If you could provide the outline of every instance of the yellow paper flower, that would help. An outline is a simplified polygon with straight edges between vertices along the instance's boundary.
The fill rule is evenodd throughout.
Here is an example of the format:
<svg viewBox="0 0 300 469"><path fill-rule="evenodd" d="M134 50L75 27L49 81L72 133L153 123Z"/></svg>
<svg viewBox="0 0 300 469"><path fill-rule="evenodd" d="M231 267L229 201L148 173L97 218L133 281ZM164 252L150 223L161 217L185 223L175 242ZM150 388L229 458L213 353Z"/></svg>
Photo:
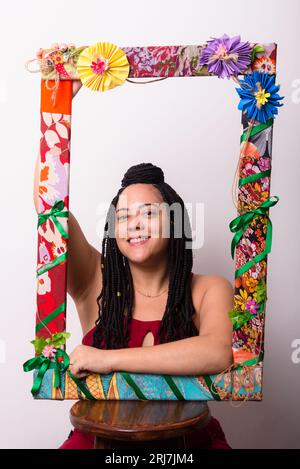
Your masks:
<svg viewBox="0 0 300 469"><path fill-rule="evenodd" d="M124 83L129 74L130 66L124 51L117 46L109 42L99 42L94 45L85 48L79 55L77 63L77 71L80 79L84 85L94 91L105 91L120 85Z"/></svg>

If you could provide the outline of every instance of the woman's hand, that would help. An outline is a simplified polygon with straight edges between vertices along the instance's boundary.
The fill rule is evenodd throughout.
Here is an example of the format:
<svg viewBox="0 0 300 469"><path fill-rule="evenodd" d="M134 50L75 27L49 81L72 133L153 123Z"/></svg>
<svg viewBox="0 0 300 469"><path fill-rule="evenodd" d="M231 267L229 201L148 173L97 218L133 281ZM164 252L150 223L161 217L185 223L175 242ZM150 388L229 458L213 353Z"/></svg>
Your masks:
<svg viewBox="0 0 300 469"><path fill-rule="evenodd" d="M53 49L59 50L60 49L64 50L69 47L74 47L76 46L72 43L68 44L63 43L59 44L57 43L53 43L50 48ZM81 80L77 79L78 80L73 80L73 99L80 89L82 85L82 84ZM39 59L43 58L42 57L43 50L41 47L36 53L36 57Z"/></svg>
<svg viewBox="0 0 300 469"><path fill-rule="evenodd" d="M94 347L82 345L78 345L69 356L70 358L70 363L69 370L74 376L78 378L82 378L86 376L91 373L107 374L113 371L113 369L110 350L106 350L100 349Z"/></svg>

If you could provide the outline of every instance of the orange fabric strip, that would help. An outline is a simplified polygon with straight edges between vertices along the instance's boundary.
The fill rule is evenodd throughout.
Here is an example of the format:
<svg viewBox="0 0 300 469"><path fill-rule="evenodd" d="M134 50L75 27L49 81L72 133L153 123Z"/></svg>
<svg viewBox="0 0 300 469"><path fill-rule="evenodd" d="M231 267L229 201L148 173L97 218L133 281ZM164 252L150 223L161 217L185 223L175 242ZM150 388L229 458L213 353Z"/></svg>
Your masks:
<svg viewBox="0 0 300 469"><path fill-rule="evenodd" d="M41 112L45 112L66 114L71 115L72 103L72 80L60 80L58 88L56 93L56 97L55 104L52 103L51 96L53 91L46 88L45 80L41 79ZM47 85L51 88L54 86L55 80L49 80Z"/></svg>

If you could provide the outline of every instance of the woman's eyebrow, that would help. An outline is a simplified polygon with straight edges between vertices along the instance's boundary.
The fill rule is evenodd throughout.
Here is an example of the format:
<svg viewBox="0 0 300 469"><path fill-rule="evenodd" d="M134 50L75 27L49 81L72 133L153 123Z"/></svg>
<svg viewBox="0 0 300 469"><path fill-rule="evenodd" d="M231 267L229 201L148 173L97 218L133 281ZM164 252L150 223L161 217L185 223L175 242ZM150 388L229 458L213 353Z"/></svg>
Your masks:
<svg viewBox="0 0 300 469"><path fill-rule="evenodd" d="M151 206L155 204L153 203L143 203L145 204L141 204L136 207L139 208L147 206ZM130 209L126 208L120 208L116 210L116 214L117 213L120 211L127 211Z"/></svg>

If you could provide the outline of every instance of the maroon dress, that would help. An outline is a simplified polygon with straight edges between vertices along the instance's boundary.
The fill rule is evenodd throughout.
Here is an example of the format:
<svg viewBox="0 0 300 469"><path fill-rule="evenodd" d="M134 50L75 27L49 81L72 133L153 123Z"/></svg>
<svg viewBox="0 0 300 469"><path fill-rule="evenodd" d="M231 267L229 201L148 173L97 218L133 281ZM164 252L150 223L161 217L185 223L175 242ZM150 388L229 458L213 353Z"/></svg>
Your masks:
<svg viewBox="0 0 300 469"><path fill-rule="evenodd" d="M198 429L191 432L185 436L188 447L193 448L228 449L232 449L227 442L223 431L218 420L212 416L205 429ZM158 331L161 320L144 321L132 318L129 327L130 333L128 347L141 347L145 336L150 330L154 337L154 345L160 344L159 343ZM68 437L58 449L93 449L94 445L94 436L91 434L87 434L75 429L70 432ZM91 346L93 334L95 328L94 326L83 338L82 342L84 345Z"/></svg>

